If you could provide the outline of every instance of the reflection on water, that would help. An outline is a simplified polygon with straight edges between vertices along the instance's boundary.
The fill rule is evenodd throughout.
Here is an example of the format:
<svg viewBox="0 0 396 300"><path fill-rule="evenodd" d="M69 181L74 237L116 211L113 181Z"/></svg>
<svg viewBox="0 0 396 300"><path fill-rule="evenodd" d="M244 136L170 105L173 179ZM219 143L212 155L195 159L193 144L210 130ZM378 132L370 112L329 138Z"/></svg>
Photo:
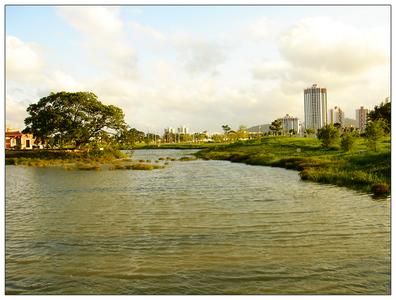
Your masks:
<svg viewBox="0 0 396 300"><path fill-rule="evenodd" d="M120 170L114 171L69 171L53 168L6 167L6 292L32 294L304 294L390 294L390 201L374 201L370 196L341 188L300 181L297 172L275 168L237 164L221 161L200 161L172 162L164 169L149 171ZM192 150L136 150L133 158L154 160L164 156L179 157L188 154Z"/></svg>

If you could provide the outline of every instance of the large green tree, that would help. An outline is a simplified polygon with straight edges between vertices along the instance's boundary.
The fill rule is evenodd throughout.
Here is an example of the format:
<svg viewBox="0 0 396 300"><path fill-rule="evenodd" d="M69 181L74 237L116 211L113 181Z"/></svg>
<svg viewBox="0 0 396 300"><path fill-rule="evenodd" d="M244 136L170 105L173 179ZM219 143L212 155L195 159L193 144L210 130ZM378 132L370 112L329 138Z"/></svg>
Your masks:
<svg viewBox="0 0 396 300"><path fill-rule="evenodd" d="M59 92L57 93L52 93L48 96L40 99L38 103L29 105L27 111L29 115L25 120L26 129L23 131L31 133L42 141L47 143L52 146L58 146L73 145L78 148L83 145L88 145L95 142L102 137L104 133L112 135L124 130L126 126L122 109L112 105L106 105L100 102L95 94L90 92L78 92L74 93L66 92Z"/></svg>
<svg viewBox="0 0 396 300"><path fill-rule="evenodd" d="M373 110L368 113L368 120L371 121L375 121L380 119L384 120L385 124L384 123L385 127L384 128L385 132L390 132L391 124L391 104L388 99L386 101L381 103L380 105L376 105Z"/></svg>

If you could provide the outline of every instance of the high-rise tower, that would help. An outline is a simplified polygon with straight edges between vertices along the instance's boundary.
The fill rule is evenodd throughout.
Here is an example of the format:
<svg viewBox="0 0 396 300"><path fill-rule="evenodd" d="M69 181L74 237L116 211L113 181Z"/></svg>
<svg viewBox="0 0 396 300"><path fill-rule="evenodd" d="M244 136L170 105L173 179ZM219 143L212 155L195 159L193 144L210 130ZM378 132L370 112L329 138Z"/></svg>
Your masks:
<svg viewBox="0 0 396 300"><path fill-rule="evenodd" d="M345 116L344 112L340 107L336 106L334 108L330 109L329 113L329 117L328 122L332 124L334 124L338 123L341 127L342 129L345 125Z"/></svg>
<svg viewBox="0 0 396 300"><path fill-rule="evenodd" d="M305 129L313 129L317 130L327 124L327 92L326 88L321 88L316 85L318 84L313 84L313 86L304 90L304 107Z"/></svg>
<svg viewBox="0 0 396 300"><path fill-rule="evenodd" d="M361 133L365 131L369 110L364 108L362 105L360 108L356 110L356 125L359 130Z"/></svg>

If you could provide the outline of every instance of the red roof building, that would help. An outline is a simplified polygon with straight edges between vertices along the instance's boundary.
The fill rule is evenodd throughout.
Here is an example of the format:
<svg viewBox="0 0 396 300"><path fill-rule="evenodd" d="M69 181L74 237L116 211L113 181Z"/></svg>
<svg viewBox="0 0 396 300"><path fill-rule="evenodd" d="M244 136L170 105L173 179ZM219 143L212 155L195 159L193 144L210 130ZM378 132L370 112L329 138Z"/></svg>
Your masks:
<svg viewBox="0 0 396 300"><path fill-rule="evenodd" d="M24 134L22 133L18 130L8 128L6 129L5 138L5 148L6 150L13 149L33 149L34 139L32 134Z"/></svg>

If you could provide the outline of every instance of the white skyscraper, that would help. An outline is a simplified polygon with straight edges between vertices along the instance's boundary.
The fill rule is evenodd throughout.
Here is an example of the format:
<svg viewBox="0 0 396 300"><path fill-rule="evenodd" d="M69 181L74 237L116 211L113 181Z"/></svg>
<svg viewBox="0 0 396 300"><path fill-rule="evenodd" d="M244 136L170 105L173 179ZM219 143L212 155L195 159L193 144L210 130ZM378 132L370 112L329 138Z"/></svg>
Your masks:
<svg viewBox="0 0 396 300"><path fill-rule="evenodd" d="M290 116L289 114L285 114L287 115L280 119L282 122L283 131L287 133L289 133L290 130L295 130L296 134L300 133L300 122L298 118Z"/></svg>
<svg viewBox="0 0 396 300"><path fill-rule="evenodd" d="M175 129L171 127L167 127L169 128L165 128L164 131L165 134L174 134L175 133Z"/></svg>
<svg viewBox="0 0 396 300"><path fill-rule="evenodd" d="M188 134L189 132L189 128L183 125L183 126L177 128L177 132L180 134Z"/></svg>
<svg viewBox="0 0 396 300"><path fill-rule="evenodd" d="M304 111L305 125L304 123L306 129L313 129L317 130L327 124L327 92L326 88L320 88L315 84L310 88L306 88L304 91Z"/></svg>
<svg viewBox="0 0 396 300"><path fill-rule="evenodd" d="M337 123L340 124L340 125L342 129L345 125L345 116L344 112L340 107L336 106L335 107L329 110L329 123L333 124Z"/></svg>
<svg viewBox="0 0 396 300"><path fill-rule="evenodd" d="M360 108L356 110L356 125L360 132L364 132L366 127L367 119L367 117L369 110L364 108L362 105Z"/></svg>

